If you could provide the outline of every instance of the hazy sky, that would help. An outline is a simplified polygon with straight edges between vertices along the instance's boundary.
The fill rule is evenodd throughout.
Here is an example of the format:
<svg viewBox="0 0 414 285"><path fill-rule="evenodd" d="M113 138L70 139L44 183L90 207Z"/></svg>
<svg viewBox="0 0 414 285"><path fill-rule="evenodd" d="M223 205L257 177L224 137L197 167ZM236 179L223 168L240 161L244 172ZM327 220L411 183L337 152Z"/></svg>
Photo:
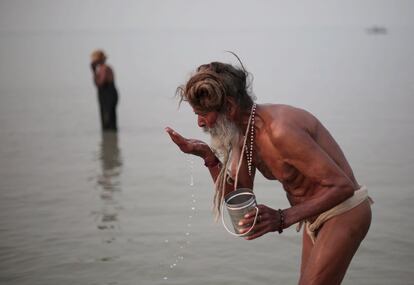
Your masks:
<svg viewBox="0 0 414 285"><path fill-rule="evenodd" d="M170 80L170 85L177 84L197 63L215 60L227 60L224 50L237 51L260 78L260 72L279 77L285 75L293 80L295 76L285 71L299 65L301 74L320 74L312 69L316 63L309 63L313 60L321 67L323 62L333 62L328 65L334 65L339 55L354 55L363 43L371 44L370 38L366 43L364 29L376 25L388 27L392 37L389 42L410 51L407 56L402 50L385 56L393 63L400 54L404 54L404 61L410 60L411 49L409 42L414 24L414 0L311 0L307 1L235 0L116 0L0 0L0 87L16 88L23 82L32 87L57 86L90 86L89 53L98 46L104 48L110 56L108 61L116 67L120 86L136 83L136 77L142 78L140 85L163 76L163 82ZM28 66L35 67L36 71L27 76ZM316 32L331 30L329 35ZM278 54L270 58L265 56L272 53ZM308 61L310 70L305 68ZM344 30L352 30L348 35Z"/></svg>
<svg viewBox="0 0 414 285"><path fill-rule="evenodd" d="M320 0L306 1L275 1L265 0L247 1L233 0L229 1L219 0L202 1L190 0L128 0L120 1L102 0L98 1L86 0L63 0L59 1L41 0L0 0L0 31L21 30L112 29L189 29L208 28L227 29L266 28L278 26L305 26L309 25L330 26L365 26L374 25L397 26L413 26L414 20L414 0L340 0L324 1Z"/></svg>

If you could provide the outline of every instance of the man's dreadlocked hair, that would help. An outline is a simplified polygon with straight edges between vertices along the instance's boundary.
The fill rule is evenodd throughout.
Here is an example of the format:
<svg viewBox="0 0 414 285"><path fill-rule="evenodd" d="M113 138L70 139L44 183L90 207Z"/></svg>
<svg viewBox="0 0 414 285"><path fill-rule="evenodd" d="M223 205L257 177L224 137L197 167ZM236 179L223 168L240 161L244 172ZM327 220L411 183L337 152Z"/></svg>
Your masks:
<svg viewBox="0 0 414 285"><path fill-rule="evenodd" d="M248 82L249 74L244 67L237 55L231 52L240 61L241 68L236 67L229 64L218 62L213 62L199 66L187 83L177 88L177 94L180 98L180 102L187 101L196 110L200 112L205 113L214 111L222 114L226 113L228 98L233 98L234 102L243 110L249 110L253 104L254 97L250 91L250 85ZM220 213L220 207L224 194L228 176L227 171L228 171L230 154L231 150L221 157L223 165L215 182L216 191L214 197L214 207L217 219Z"/></svg>

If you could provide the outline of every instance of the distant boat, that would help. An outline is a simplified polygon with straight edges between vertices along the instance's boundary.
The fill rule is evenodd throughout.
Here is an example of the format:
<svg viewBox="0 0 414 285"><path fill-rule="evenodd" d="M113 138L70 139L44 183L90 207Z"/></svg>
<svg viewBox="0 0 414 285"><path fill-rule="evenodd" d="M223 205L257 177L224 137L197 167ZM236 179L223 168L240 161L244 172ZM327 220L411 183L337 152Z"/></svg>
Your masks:
<svg viewBox="0 0 414 285"><path fill-rule="evenodd" d="M386 27L380 26L373 26L366 28L366 30L367 34L374 35L384 35L388 33L388 31Z"/></svg>

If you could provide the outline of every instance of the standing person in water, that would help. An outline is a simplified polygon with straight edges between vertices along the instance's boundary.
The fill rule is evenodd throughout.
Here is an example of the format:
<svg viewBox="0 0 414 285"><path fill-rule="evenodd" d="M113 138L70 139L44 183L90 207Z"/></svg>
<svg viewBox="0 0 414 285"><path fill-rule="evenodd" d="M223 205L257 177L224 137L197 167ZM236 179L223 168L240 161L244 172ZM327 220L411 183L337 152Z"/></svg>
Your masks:
<svg viewBox="0 0 414 285"><path fill-rule="evenodd" d="M94 78L94 82L98 90L98 98L99 104L102 130L107 131L117 131L117 122L116 109L118 101L118 93L114 83L114 73L111 67L106 64L106 57L105 53L101 50L95 50L91 55L91 67L93 72Z"/></svg>
<svg viewBox="0 0 414 285"><path fill-rule="evenodd" d="M339 145L320 121L309 112L292 106L277 104L255 104L247 81L248 75L242 64L240 68L219 62L213 62L199 67L186 84L178 88L178 95L192 106L200 127L212 137L211 148L205 143L199 140L185 138L169 127L165 128L174 143L184 152L202 158L215 183L215 196L214 203L217 214L220 214L220 205L225 195L236 188L253 188L256 170L262 173L265 178L279 181L283 186L291 207L277 210L264 205L258 205L259 212L258 221L249 235L244 238L250 241L268 233L279 232L297 223L297 231L303 226L303 245L299 285L324 284L340 284L355 253L368 231L371 221L371 201L367 193L367 188L359 184ZM255 209L240 220L239 225L245 226L244 233L248 231L255 216ZM239 172L237 173L239 157L243 156ZM238 185L232 185L236 179Z"/></svg>

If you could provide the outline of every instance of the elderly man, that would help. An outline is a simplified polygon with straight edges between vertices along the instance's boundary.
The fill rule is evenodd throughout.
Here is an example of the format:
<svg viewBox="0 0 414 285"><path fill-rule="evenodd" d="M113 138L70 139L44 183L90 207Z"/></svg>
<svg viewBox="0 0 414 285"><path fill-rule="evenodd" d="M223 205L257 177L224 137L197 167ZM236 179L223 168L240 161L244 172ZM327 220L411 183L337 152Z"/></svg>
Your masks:
<svg viewBox="0 0 414 285"><path fill-rule="evenodd" d="M275 210L264 205L259 205L259 223L254 226L253 233L244 238L248 240L255 239L265 234L276 231L280 233L285 229L297 223L304 225L300 285L320 284L340 284L354 255L369 229L371 218L370 200L366 187L359 185L340 147L325 127L309 112L291 106L275 104L255 104L248 90L247 73L244 68L237 68L231 65L217 62L200 66L186 84L177 90L182 99L191 105L198 119L198 125L212 136L212 147L199 140L185 138L169 127L165 129L173 141L184 152L201 157L215 182L215 207L219 212L221 202L225 194L234 189L243 187L253 189L255 171L260 171L266 179L277 180L282 184L291 205L291 208ZM255 213L251 212L240 221L239 225L246 226L245 233L253 222ZM232 185L236 180L238 185Z"/></svg>
<svg viewBox="0 0 414 285"><path fill-rule="evenodd" d="M93 74L94 78L94 82L98 90L98 98L100 110L101 126L104 131L117 131L117 123L116 108L118 101L118 93L114 83L114 73L111 67L106 64L106 57L105 53L101 50L95 50L91 55L91 67Z"/></svg>

